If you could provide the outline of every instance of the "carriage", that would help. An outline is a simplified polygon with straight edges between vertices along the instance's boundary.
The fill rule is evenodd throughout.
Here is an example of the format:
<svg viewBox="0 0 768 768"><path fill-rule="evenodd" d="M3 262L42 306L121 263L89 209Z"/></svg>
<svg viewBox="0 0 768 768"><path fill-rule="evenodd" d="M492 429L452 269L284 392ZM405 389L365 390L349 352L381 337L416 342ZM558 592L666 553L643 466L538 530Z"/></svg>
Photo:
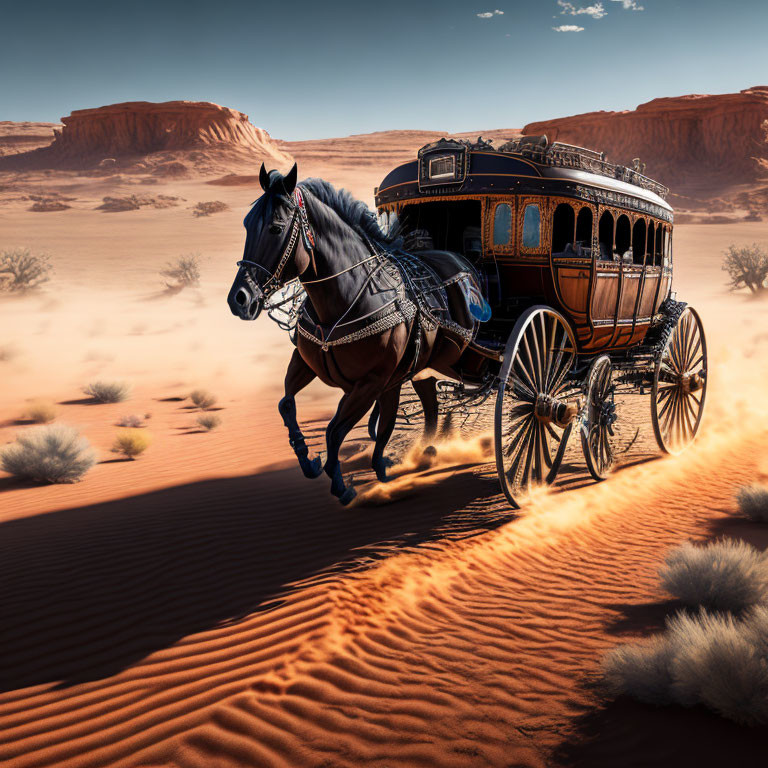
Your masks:
<svg viewBox="0 0 768 768"><path fill-rule="evenodd" d="M604 153L549 140L543 136L522 136L495 148L489 142L441 139L420 149L417 158L392 170L375 190L376 207L384 226L397 227L409 252L441 250L463 254L474 266L492 312L456 365L458 381L438 383L442 392L450 392L455 404L479 403L495 395L494 429L496 465L503 492L514 507L530 486L553 482L561 466L569 438L576 427L589 472L597 481L607 477L619 453L616 398L649 393L652 427L659 448L666 453L680 453L694 440L702 418L707 386L707 348L700 315L672 294L672 209L665 199L669 190L646 176L638 159L631 168L607 162Z"/></svg>

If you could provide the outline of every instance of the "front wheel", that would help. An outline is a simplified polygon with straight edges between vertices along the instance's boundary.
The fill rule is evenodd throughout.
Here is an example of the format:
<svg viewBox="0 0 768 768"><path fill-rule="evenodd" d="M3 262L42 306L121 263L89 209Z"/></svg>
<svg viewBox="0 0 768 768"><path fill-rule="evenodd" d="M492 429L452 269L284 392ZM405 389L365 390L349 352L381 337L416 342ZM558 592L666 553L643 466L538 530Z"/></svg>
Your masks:
<svg viewBox="0 0 768 768"><path fill-rule="evenodd" d="M662 451L672 454L679 454L694 440L699 428L704 408L707 386L707 349L705 336L700 317L694 309L687 307L681 315L669 336L655 365L651 402L651 413L654 432L658 444Z"/></svg>
<svg viewBox="0 0 768 768"><path fill-rule="evenodd" d="M568 323L557 311L545 306L535 306L526 311L518 320L507 342L500 378L495 409L495 447L497 471L503 492L513 508L519 507L519 498L531 487L552 482L557 475L572 427L581 406L575 398L579 391L569 377L576 359L575 339Z"/></svg>

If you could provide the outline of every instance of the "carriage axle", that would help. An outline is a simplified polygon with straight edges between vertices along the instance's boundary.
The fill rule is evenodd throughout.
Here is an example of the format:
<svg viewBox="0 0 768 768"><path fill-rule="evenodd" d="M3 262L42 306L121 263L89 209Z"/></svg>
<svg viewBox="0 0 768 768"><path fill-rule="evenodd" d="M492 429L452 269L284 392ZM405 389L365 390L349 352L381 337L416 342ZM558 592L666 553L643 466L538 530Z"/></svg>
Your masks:
<svg viewBox="0 0 768 768"><path fill-rule="evenodd" d="M534 409L535 416L541 423L548 424L554 424L562 428L567 427L577 416L581 409L581 404L578 400L574 401L564 401L542 393L540 393L537 398Z"/></svg>

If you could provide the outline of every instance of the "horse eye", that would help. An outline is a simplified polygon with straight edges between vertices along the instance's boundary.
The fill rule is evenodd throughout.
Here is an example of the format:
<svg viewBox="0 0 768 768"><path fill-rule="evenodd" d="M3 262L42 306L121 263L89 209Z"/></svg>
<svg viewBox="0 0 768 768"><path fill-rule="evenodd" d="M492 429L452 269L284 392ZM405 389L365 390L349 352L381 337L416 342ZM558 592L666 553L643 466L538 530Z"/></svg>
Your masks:
<svg viewBox="0 0 768 768"><path fill-rule="evenodd" d="M274 223L270 225L269 230L270 234L275 235L280 234L283 230L283 225L279 224L274 224Z"/></svg>

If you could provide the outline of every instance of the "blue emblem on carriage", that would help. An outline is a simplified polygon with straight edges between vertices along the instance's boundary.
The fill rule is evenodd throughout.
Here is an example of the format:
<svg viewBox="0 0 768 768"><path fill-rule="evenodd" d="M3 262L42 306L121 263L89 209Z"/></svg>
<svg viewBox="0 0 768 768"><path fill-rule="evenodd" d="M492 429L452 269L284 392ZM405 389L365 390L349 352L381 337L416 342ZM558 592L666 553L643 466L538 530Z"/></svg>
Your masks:
<svg viewBox="0 0 768 768"><path fill-rule="evenodd" d="M470 313L474 319L480 322L486 322L491 319L492 312L490 306L473 281L468 277L460 282Z"/></svg>

